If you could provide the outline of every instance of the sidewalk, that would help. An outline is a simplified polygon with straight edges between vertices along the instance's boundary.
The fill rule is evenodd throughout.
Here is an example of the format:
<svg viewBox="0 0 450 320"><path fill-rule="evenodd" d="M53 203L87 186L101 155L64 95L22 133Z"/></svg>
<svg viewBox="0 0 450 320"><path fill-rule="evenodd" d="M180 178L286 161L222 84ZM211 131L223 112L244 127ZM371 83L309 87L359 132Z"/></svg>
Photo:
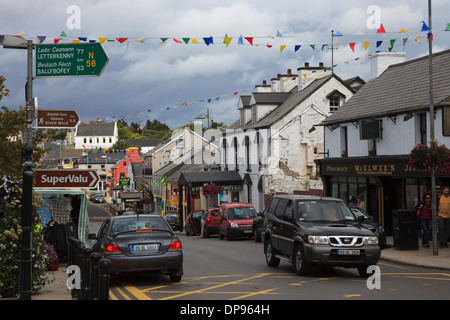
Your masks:
<svg viewBox="0 0 450 320"><path fill-rule="evenodd" d="M450 248L442 249L438 248L438 255L434 257L432 247L425 249L419 243L419 250L398 250L394 249L392 237L387 237L387 247L382 250L381 259L383 261L389 261L409 265L413 265L422 267L442 269L450 270ZM47 285L32 296L32 300L72 300L71 293L67 288L66 284L67 276L66 270L67 266L62 264L57 271L48 271L48 276L55 281Z"/></svg>
<svg viewBox="0 0 450 320"><path fill-rule="evenodd" d="M428 248L422 248L421 239L419 239L419 250L398 250L394 249L393 242L393 237L387 237L387 247L382 250L381 260L395 262L409 265L413 265L422 267L426 267L442 269L446 269L450 270L450 248L443 248L445 249L438 248L438 256L433 255L433 250L432 245Z"/></svg>

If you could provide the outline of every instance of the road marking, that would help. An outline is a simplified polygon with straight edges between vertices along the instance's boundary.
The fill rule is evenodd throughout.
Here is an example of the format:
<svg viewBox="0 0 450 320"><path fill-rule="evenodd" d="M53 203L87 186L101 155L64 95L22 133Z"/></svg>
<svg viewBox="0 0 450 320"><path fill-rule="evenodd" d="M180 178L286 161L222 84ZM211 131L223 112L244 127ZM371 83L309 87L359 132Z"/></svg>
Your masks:
<svg viewBox="0 0 450 320"><path fill-rule="evenodd" d="M141 290L140 290L133 286L129 284L126 284L125 287L126 290L135 297L139 300L152 300L149 296L143 293L145 291Z"/></svg>
<svg viewBox="0 0 450 320"><path fill-rule="evenodd" d="M262 294L282 294L280 293L272 293L270 292L278 289L267 289L262 291L250 293L245 295L233 298L228 299L231 300L237 300L246 298L251 297Z"/></svg>
<svg viewBox="0 0 450 320"><path fill-rule="evenodd" d="M345 294L344 297L347 298L355 297L359 297L362 295L360 294Z"/></svg>
<svg viewBox="0 0 450 320"><path fill-rule="evenodd" d="M263 273L251 277L243 279L225 283L210 287L198 290L187 292L180 294L163 298L160 300L168 300L178 298L184 296L201 293L214 289L235 284L237 284L241 283L245 281L251 280L256 278L260 278L271 274L269 273Z"/></svg>

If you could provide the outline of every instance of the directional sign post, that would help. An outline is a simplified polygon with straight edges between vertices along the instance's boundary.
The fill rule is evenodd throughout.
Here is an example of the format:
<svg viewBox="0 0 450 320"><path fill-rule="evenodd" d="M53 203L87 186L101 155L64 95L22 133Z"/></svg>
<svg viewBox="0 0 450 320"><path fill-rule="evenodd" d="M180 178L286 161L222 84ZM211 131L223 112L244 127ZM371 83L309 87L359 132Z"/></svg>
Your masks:
<svg viewBox="0 0 450 320"><path fill-rule="evenodd" d="M52 188L94 188L99 181L99 177L94 170L35 170L36 182L35 187Z"/></svg>
<svg viewBox="0 0 450 320"><path fill-rule="evenodd" d="M36 45L35 64L35 78L48 77L65 77L88 76L100 76L109 60L107 55L100 43L85 43L80 44L40 44Z"/></svg>
<svg viewBox="0 0 450 320"><path fill-rule="evenodd" d="M72 110L49 110L39 109L37 113L37 128L72 128L76 126L79 120L79 117L76 111Z"/></svg>

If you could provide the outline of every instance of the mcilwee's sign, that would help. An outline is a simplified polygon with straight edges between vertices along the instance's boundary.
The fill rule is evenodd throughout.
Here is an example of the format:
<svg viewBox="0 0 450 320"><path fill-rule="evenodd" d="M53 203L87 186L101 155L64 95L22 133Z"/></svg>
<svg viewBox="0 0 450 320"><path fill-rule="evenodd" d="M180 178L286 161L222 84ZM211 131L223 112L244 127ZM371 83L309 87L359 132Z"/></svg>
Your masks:
<svg viewBox="0 0 450 320"><path fill-rule="evenodd" d="M64 169L60 170L35 170L36 182L35 187L54 188L92 188L96 186L99 180L99 178L96 172L92 170L73 170Z"/></svg>

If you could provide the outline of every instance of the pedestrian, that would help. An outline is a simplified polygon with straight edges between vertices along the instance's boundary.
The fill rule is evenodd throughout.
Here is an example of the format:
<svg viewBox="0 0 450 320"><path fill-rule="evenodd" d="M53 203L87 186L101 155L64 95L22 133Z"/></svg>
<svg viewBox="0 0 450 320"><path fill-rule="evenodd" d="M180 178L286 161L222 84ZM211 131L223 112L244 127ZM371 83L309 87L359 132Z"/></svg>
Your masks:
<svg viewBox="0 0 450 320"><path fill-rule="evenodd" d="M440 248L447 248L449 247L448 243L450 235L450 188L446 185L442 190L442 195L439 200L438 212L439 230L439 234Z"/></svg>
<svg viewBox="0 0 450 320"><path fill-rule="evenodd" d="M205 226L206 228L205 224L208 213L208 210L207 210L203 212L201 219L201 228L200 235L202 238L206 237L205 230Z"/></svg>
<svg viewBox="0 0 450 320"><path fill-rule="evenodd" d="M417 212L417 216L419 219L419 224L422 230L422 244L423 248L428 248L430 247L429 240L429 227L431 219L432 211L431 199L431 195L427 193L427 194L424 195L424 201L420 202L418 208Z"/></svg>
<svg viewBox="0 0 450 320"><path fill-rule="evenodd" d="M355 198L357 199L357 203L356 205L365 212L366 212L366 207L364 201L362 199L361 195L359 195Z"/></svg>

